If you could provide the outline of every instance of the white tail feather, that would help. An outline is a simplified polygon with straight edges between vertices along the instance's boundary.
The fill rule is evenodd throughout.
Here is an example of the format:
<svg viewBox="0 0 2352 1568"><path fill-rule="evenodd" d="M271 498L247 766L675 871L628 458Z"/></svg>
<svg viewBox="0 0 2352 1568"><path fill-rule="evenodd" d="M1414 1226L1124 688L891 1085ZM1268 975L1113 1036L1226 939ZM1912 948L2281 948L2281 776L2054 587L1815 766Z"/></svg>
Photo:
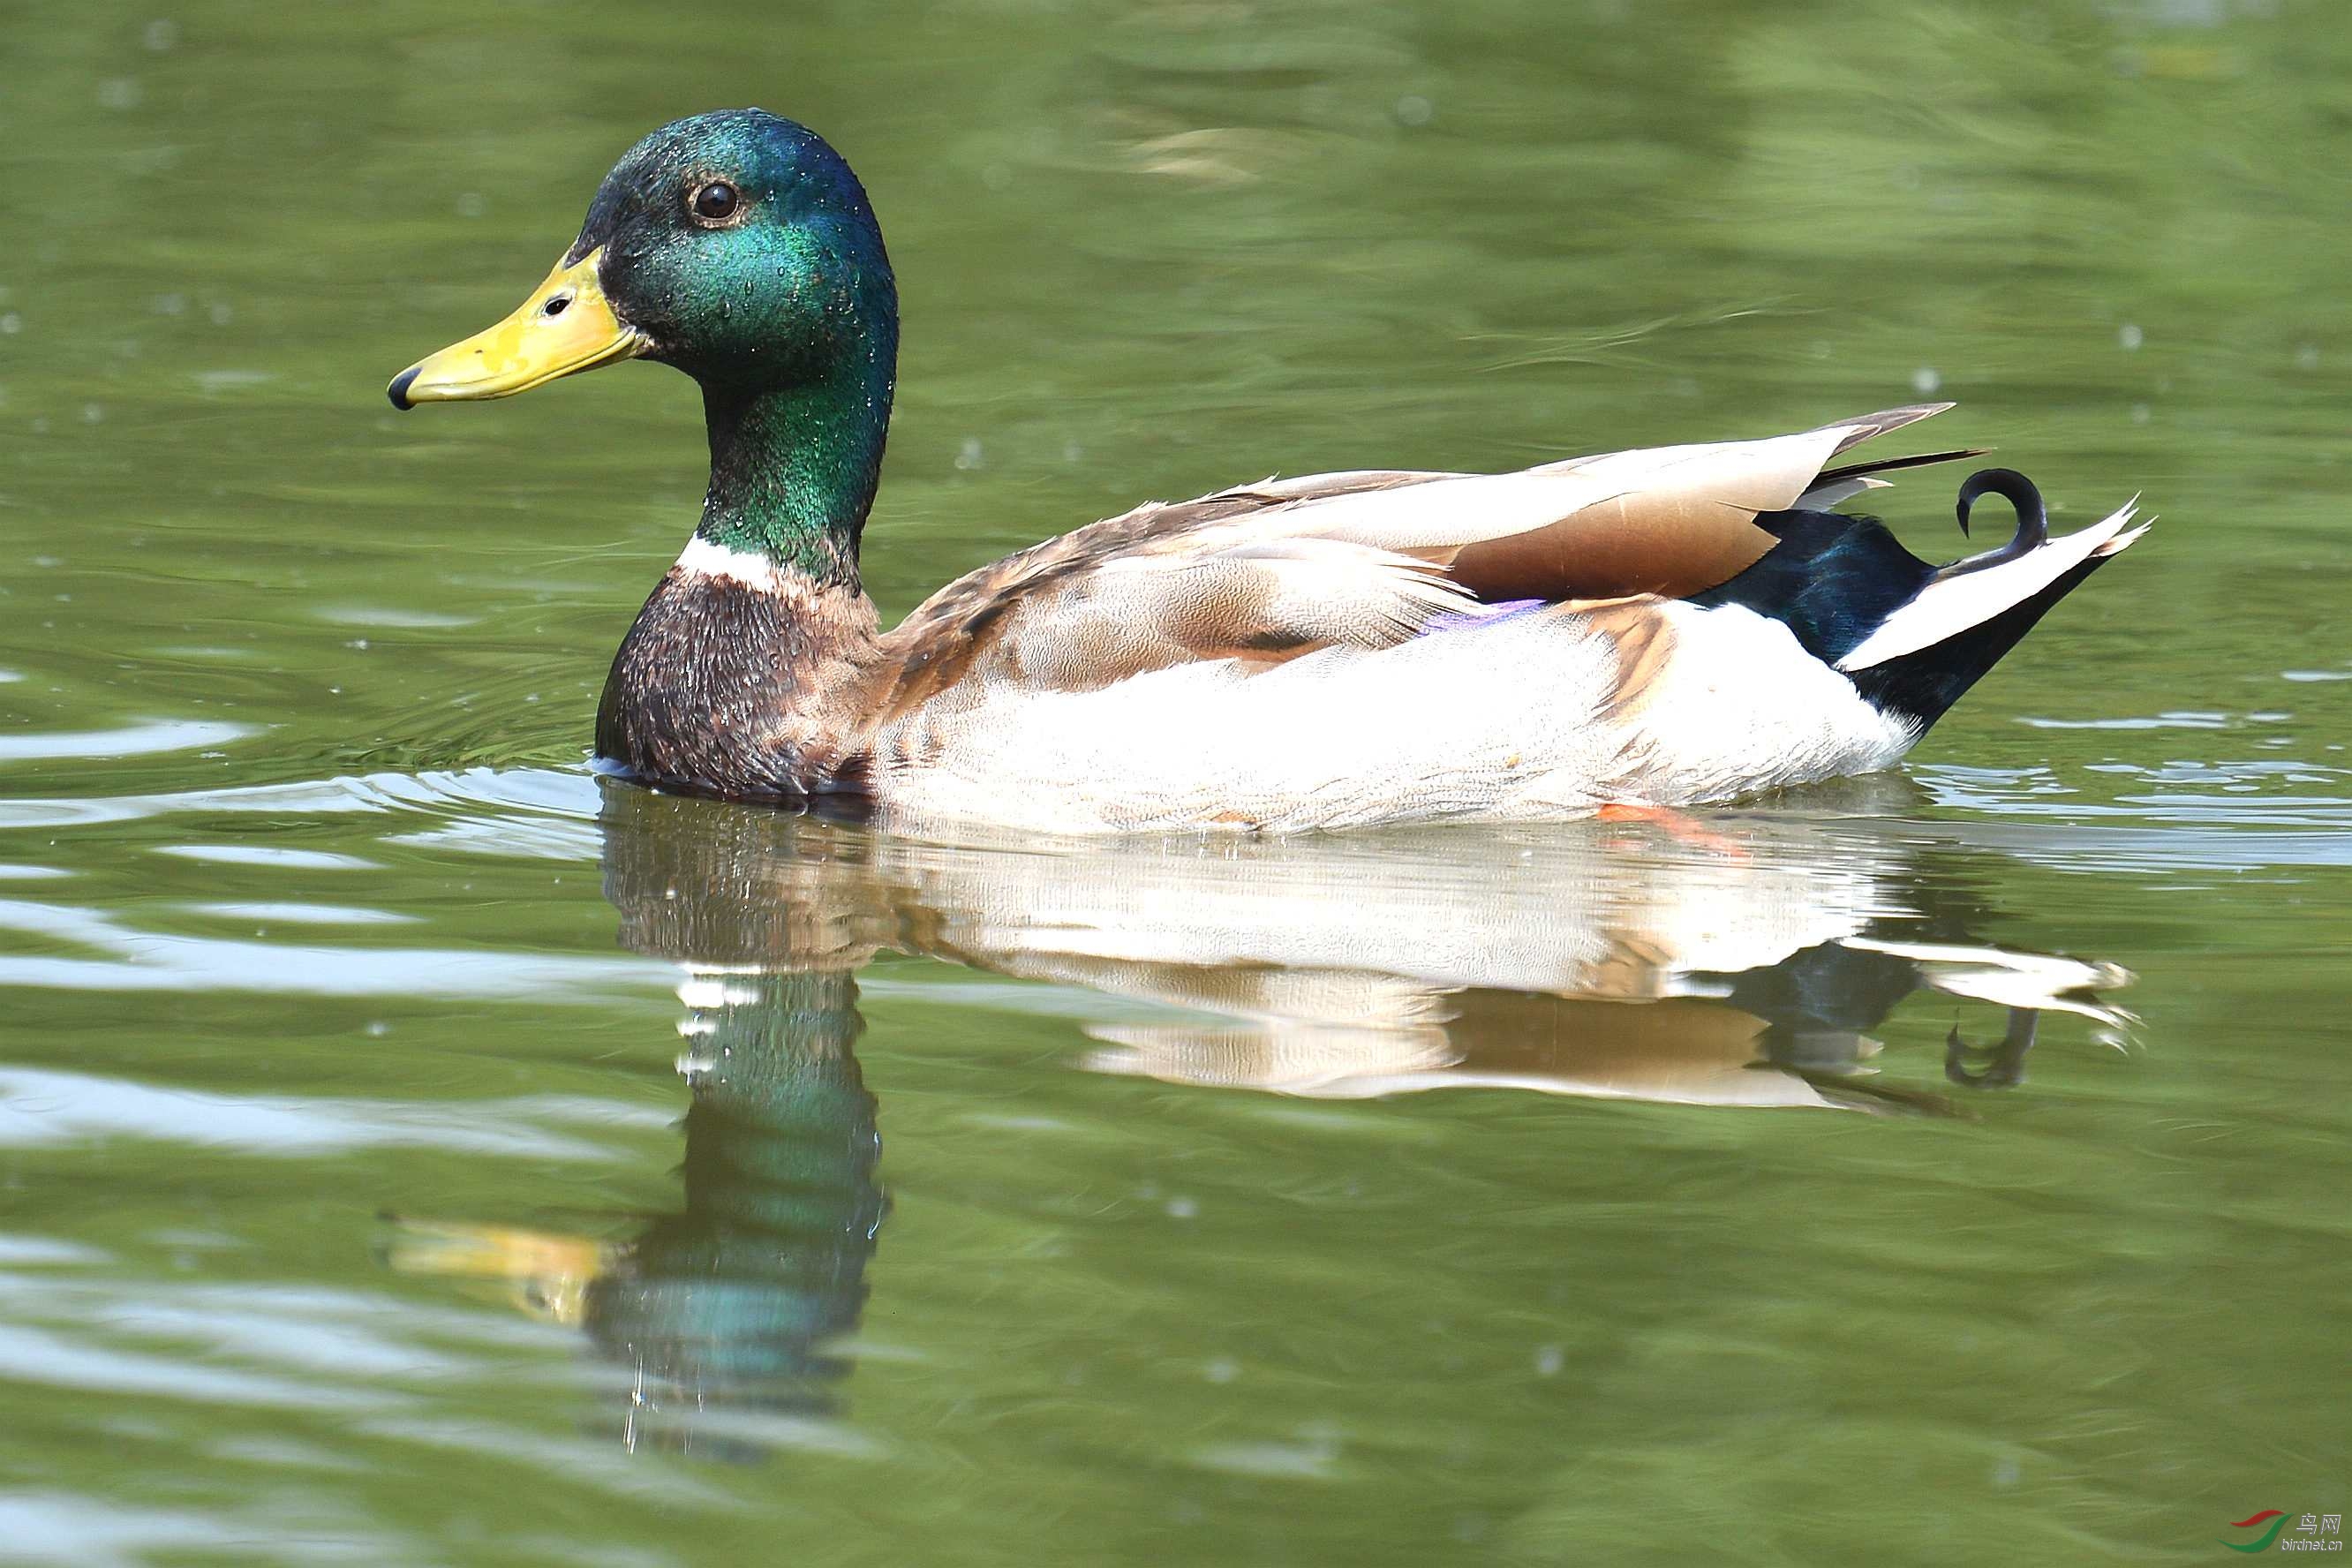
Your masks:
<svg viewBox="0 0 2352 1568"><path fill-rule="evenodd" d="M2147 521L2117 535L2092 551L2093 557L2105 558L2116 554L2127 548L2146 533L2156 519L2152 516Z"/></svg>
<svg viewBox="0 0 2352 1568"><path fill-rule="evenodd" d="M1930 583L1915 597L1894 612L1870 637L1839 661L1838 668L1851 673L1937 644L1981 624L2032 596L2084 561L2111 555L2128 546L2145 529L2126 531L2137 505L2136 499L2092 527L2049 542L2014 561Z"/></svg>

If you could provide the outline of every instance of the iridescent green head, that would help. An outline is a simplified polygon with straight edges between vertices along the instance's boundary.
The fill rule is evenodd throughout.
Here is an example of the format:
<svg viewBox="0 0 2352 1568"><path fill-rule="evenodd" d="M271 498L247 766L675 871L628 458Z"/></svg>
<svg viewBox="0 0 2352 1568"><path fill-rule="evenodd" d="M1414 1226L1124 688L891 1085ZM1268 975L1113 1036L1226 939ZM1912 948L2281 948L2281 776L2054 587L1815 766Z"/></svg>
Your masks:
<svg viewBox="0 0 2352 1568"><path fill-rule="evenodd" d="M637 143L604 179L566 260L572 263L600 249L602 286L617 316L649 342L646 355L678 366L707 386L763 387L879 365L885 396L896 347L897 305L893 277L867 195L848 165L823 139L793 121L754 109L704 114L673 122Z"/></svg>
<svg viewBox="0 0 2352 1568"><path fill-rule="evenodd" d="M574 244L537 291L504 321L404 371L389 388L394 405L502 397L621 358L644 357L677 366L704 387L714 468L700 535L729 549L757 550L822 577L855 583L856 536L874 493L892 395L898 331L895 284L878 226L858 178L824 139L793 121L755 109L700 114L666 125L630 149L602 183Z"/></svg>

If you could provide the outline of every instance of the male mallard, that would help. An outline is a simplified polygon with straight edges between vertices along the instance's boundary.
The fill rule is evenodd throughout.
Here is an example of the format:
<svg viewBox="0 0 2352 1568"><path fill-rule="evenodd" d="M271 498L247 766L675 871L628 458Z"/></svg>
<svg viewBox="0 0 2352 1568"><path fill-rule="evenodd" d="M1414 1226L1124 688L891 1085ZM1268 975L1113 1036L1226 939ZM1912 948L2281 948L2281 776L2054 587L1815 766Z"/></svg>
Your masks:
<svg viewBox="0 0 2352 1568"><path fill-rule="evenodd" d="M499 397L629 356L672 363L703 386L712 460L700 525L621 644L603 696L595 747L609 766L658 786L752 800L857 796L889 813L1092 832L1234 824L1277 830L1429 818L1542 819L1702 802L1888 765L2059 599L2137 535L2128 506L2081 532L2049 540L2039 495L2019 474L1987 469L1961 487L1959 510L1988 491L2016 505L2020 527L2009 546L1939 568L1909 554L1877 521L1827 510L1893 468L1976 455L1962 451L1828 467L1853 446L1949 406L1913 405L1771 439L1624 451L1496 475L1364 470L1247 484L1181 504L1152 503L1025 550L946 586L886 635L858 580L859 536L876 490L893 394L898 328L895 282L865 189L833 147L798 123L751 109L682 119L633 147L604 181L572 249L508 320L403 372L389 386L393 404Z"/></svg>

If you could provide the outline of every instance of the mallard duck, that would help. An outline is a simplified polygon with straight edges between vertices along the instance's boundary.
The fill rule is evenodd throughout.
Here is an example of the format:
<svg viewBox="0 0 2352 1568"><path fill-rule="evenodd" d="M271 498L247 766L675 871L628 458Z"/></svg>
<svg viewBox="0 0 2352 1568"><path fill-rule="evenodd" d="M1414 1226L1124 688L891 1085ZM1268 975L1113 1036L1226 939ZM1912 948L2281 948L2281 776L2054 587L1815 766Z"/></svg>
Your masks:
<svg viewBox="0 0 2352 1568"><path fill-rule="evenodd" d="M845 160L816 133L774 114L750 109L680 119L632 147L604 180L570 250L508 319L401 372L388 389L394 405L501 397L629 357L673 364L703 387L712 465L699 525L624 638L605 685L594 742L603 766L660 788L764 801L850 796L898 818L969 819L1071 833L1230 826L1281 831L1414 819L1549 819L1709 802L1892 764L2062 596L2140 535L2128 505L2084 531L2053 540L2033 485L2011 469L1985 469L1960 487L1959 519L1986 493L2011 501L2019 524L2008 545L1937 567L1910 553L1877 520L1832 510L1899 468L1977 456L1969 449L1840 462L1852 447L1948 408L1914 404L1770 438L1621 451L1499 474L1360 470L1249 483L1176 504L1153 502L1020 552L945 586L886 634L859 579L861 532L876 493L893 394L898 332L896 285L868 196Z"/></svg>

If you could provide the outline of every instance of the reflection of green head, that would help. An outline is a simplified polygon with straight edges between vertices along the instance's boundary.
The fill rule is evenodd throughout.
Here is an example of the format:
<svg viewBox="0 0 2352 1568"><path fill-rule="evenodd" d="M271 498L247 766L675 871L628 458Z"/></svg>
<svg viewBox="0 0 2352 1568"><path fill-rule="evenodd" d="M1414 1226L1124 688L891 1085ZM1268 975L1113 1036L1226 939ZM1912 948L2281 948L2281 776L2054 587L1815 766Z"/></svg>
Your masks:
<svg viewBox="0 0 2352 1568"><path fill-rule="evenodd" d="M694 1406L733 1402L782 1409L824 1408L823 1384L846 1369L824 1352L824 1341L855 1326L866 1292L863 1274L886 1205L874 1172L880 1153L873 1097L865 1090L851 1047L860 1029L854 983L845 973L726 977L724 1000L697 1013L692 1104L686 1118L685 1210L652 1224L628 1250L626 1265L591 1286L585 1310L591 1331L611 1355L635 1363L656 1405L666 1387Z"/></svg>

